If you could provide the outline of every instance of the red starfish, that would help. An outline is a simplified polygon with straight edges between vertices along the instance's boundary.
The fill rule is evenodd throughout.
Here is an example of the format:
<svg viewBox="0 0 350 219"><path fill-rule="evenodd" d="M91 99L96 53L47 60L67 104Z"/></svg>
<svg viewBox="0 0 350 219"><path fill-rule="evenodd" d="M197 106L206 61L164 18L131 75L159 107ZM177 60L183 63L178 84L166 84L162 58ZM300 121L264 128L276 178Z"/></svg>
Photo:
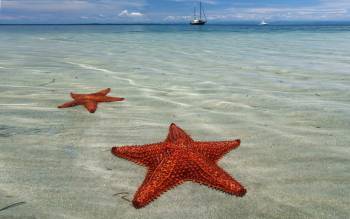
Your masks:
<svg viewBox="0 0 350 219"><path fill-rule="evenodd" d="M207 142L195 141L180 128L173 123L170 126L168 135L164 142L139 146L134 146L112 147L112 153L117 156L134 162L141 165L148 167L148 171L144 181L136 193L132 202L135 208L140 208L145 206L168 190L186 181L192 181L198 183L241 197L245 195L246 189L240 183L233 179L230 175L217 165L219 159L231 150L237 148L240 144L240 140L213 142Z"/></svg>
<svg viewBox="0 0 350 219"><path fill-rule="evenodd" d="M107 95L111 90L112 89L108 88L95 93L87 94L76 94L72 93L70 94L71 96L74 100L63 104L57 107L60 108L64 108L73 107L79 105L84 105L84 106L90 113L94 113L95 112L97 108L97 104L101 102L108 102L123 101L124 99L125 98L113 97L107 96Z"/></svg>

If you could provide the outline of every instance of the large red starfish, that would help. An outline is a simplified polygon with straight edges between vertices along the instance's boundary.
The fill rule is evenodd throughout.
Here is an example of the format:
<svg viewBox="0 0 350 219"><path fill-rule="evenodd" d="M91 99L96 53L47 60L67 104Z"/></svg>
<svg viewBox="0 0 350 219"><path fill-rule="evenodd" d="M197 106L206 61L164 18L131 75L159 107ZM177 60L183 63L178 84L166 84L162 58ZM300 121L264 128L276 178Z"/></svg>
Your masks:
<svg viewBox="0 0 350 219"><path fill-rule="evenodd" d="M58 108L62 108L73 107L79 105L84 105L84 106L90 113L94 113L95 112L97 108L97 104L101 102L108 102L123 101L124 99L125 98L113 97L107 96L107 95L111 90L112 89L108 88L98 92L89 94L77 94L71 93L71 96L74 100L63 104L59 106L58 107Z"/></svg>
<svg viewBox="0 0 350 219"><path fill-rule="evenodd" d="M149 144L141 146L134 146L112 147L112 153L117 156L134 162L141 165L148 167L148 171L144 181L136 193L132 202L135 208L140 208L145 206L168 190L186 181L192 181L198 183L241 197L245 195L246 189L221 168L216 164L220 158L231 150L237 148L240 144L240 140L229 141L207 142L195 141L180 128L174 124L170 124L169 133L166 139L162 143Z"/></svg>

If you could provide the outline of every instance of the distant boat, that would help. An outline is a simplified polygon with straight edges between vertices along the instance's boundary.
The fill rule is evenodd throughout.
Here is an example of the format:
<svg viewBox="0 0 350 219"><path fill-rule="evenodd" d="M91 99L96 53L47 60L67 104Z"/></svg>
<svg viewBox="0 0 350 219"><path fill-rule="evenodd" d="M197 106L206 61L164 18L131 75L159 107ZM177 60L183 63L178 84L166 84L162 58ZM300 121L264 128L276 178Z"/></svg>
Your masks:
<svg viewBox="0 0 350 219"><path fill-rule="evenodd" d="M205 13L203 9L202 8L202 4L203 3L199 2L199 9L200 13L199 14L199 18L197 18L196 9L195 7L194 10L194 15L193 19L190 24L193 25L202 25L206 24L207 21ZM204 19L202 19L202 14L204 15Z"/></svg>
<svg viewBox="0 0 350 219"><path fill-rule="evenodd" d="M260 24L261 26L265 26L269 24L266 22L264 21L266 20L262 20Z"/></svg>

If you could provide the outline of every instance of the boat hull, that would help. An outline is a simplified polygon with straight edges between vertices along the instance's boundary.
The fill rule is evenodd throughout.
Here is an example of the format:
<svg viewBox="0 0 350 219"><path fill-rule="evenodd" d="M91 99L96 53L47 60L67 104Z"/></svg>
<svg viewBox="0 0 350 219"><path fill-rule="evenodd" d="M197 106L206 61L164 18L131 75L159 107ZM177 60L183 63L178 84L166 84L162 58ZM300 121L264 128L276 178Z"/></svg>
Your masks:
<svg viewBox="0 0 350 219"><path fill-rule="evenodd" d="M192 22L189 24L194 25L202 25L206 24L206 21L198 21L196 22Z"/></svg>

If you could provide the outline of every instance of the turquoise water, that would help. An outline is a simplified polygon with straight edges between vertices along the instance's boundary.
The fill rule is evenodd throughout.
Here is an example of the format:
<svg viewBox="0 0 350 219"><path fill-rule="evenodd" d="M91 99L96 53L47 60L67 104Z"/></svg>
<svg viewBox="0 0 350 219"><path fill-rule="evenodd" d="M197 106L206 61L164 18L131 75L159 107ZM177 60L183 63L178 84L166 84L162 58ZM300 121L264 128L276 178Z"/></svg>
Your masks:
<svg viewBox="0 0 350 219"><path fill-rule="evenodd" d="M350 148L350 26L214 26L193 27L185 25L143 25L87 26L0 26L0 208L22 200L27 203L0 212L0 218L224 218L347 218L350 214ZM128 202L113 194L126 191L130 200L144 179L145 169L110 154L110 147L117 145L129 145L159 142L165 138L168 127L173 121L198 140L223 140L241 138L241 147L225 156L219 164L246 187L248 192L244 198L238 198L192 183L186 183L164 194L146 208L135 210ZM82 107L57 110L56 106L69 100L69 92L89 93L108 87L112 88L111 96L125 97L127 101L100 105L95 114L90 114Z"/></svg>

